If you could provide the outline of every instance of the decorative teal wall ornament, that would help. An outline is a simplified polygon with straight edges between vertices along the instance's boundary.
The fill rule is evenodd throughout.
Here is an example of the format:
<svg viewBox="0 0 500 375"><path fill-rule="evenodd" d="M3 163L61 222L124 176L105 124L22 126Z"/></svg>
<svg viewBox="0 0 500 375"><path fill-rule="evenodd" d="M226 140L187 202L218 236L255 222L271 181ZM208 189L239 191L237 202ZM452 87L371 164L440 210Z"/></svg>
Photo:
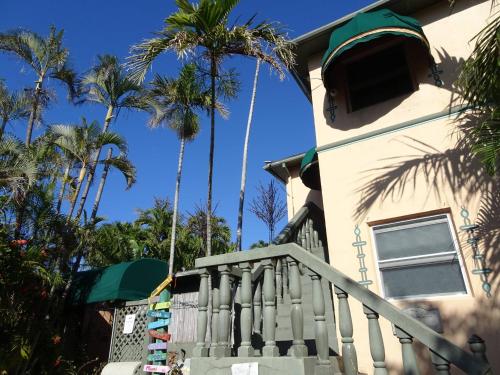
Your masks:
<svg viewBox="0 0 500 375"><path fill-rule="evenodd" d="M435 62L431 59L430 66L431 74L430 72L429 77L432 77L434 80L436 86L438 87L442 87L444 86L444 82L442 80L440 76L443 72Z"/></svg>
<svg viewBox="0 0 500 375"><path fill-rule="evenodd" d="M360 266L359 271L361 275L361 279L358 283L366 287L366 288L373 283L372 281L367 279L367 268L365 264L365 260L364 260L366 256L363 251L363 246L367 245L366 241L362 241L361 236L360 237L361 231L358 224L357 226L356 224L354 232L355 236L355 241L351 245L357 249L357 257L359 261Z"/></svg>
<svg viewBox="0 0 500 375"><path fill-rule="evenodd" d="M492 271L492 269L486 267L486 262L484 256L480 250L478 245L480 238L476 232L479 227L478 225L472 223L470 219L468 210L463 206L461 210L461 215L464 220L464 225L461 226L460 229L466 232L468 236L467 244L470 244L473 251L473 256L475 268L472 273L476 275L479 275L482 282L482 288L488 297L491 297L491 285L488 281L488 276Z"/></svg>
<svg viewBox="0 0 500 375"><path fill-rule="evenodd" d="M331 123L335 122L336 116L335 110L337 109L337 106L335 102L335 94L333 91L329 91L326 95L327 95L328 103L328 107L325 111L329 112L330 118Z"/></svg>

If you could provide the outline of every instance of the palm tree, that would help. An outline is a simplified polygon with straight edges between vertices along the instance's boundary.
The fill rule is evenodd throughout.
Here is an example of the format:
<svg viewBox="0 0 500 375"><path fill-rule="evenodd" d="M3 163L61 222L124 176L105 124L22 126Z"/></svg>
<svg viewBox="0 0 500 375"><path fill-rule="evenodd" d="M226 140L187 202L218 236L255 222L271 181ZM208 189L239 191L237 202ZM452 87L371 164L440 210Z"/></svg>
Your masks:
<svg viewBox="0 0 500 375"><path fill-rule="evenodd" d="M279 73L280 77L284 78L285 70L293 64L294 56L291 44L283 33L274 24L262 22L254 26L252 18L242 25L229 26L229 15L240 0L202 0L198 3L192 4L187 0L176 0L178 10L167 18L163 30L157 33L157 37L146 40L139 44L132 47L133 56L130 56L128 65L132 72L132 76L138 81L142 81L153 61L162 53L171 50L175 51L180 57L187 56L194 52L198 52L202 59L208 63L209 67L211 104L210 109L210 137L207 204L207 256L211 256L211 249L212 223L211 219L212 209L212 186L214 151L216 95L217 81L220 77L223 60L228 57L236 55L247 56L258 58L267 63Z"/></svg>
<svg viewBox="0 0 500 375"><path fill-rule="evenodd" d="M459 92L464 102L472 108L474 117L466 113L458 119L461 123L464 137L474 155L479 158L489 175L500 175L500 75L499 71L500 55L500 13L496 12L489 23L476 37L476 43L472 54L466 61L456 83Z"/></svg>
<svg viewBox="0 0 500 375"><path fill-rule="evenodd" d="M105 106L107 110L103 125L102 133L106 133L113 118L117 116L118 112L122 109L139 108L141 104L139 97L141 90L141 86L132 81L122 68L116 56L108 55L98 56L98 62L83 79L83 84L86 91L86 100L95 103ZM97 164L100 156L101 148L97 148L88 175L86 184L81 197L76 215L77 220L81 216L95 173ZM107 175L107 170L104 174L104 183ZM96 203L101 199L96 197Z"/></svg>
<svg viewBox="0 0 500 375"><path fill-rule="evenodd" d="M248 146L254 107L257 86L259 70L260 66L260 59L257 59L256 68L255 72L249 111L244 144L243 153L242 170L240 191L239 200L238 214L237 231L236 247L237 251L242 251L242 230L243 220L244 204L246 181L246 177Z"/></svg>
<svg viewBox="0 0 500 375"><path fill-rule="evenodd" d="M127 159L126 155L122 154L117 157L112 157L113 149L109 148L105 161L98 162L104 164L103 170L91 213L90 220L91 221L96 219L98 208L101 200L104 187L106 180L110 167L113 167L119 171L125 178L127 185L126 189L128 189L135 183L136 179L136 170L134 165ZM79 217L77 215L77 220Z"/></svg>
<svg viewBox="0 0 500 375"><path fill-rule="evenodd" d="M200 120L196 110L207 110L210 105L210 97L203 87L202 83L197 75L196 65L192 64L188 64L182 68L177 79L164 78L157 75L151 84L151 88L148 93L148 100L152 108L153 113L149 122L151 126L156 127L162 124L166 124L177 133L180 143L174 200L170 247L169 266L169 275L173 275L176 237L176 231L181 178L185 146L186 141L190 141L194 139L198 133Z"/></svg>
<svg viewBox="0 0 500 375"><path fill-rule="evenodd" d="M107 145L113 145L119 148L121 152L126 152L127 147L124 139L117 134L111 132L105 133L101 133L97 122L93 121L92 123L88 124L85 118L82 118L82 124L77 126L65 125L52 125L49 131L52 137L54 137L53 143L62 150L72 155L80 164L80 168L76 183L76 187L70 202L70 208L68 214L68 221L71 219L82 184L94 155L96 150Z"/></svg>
<svg viewBox="0 0 500 375"><path fill-rule="evenodd" d="M30 111L30 107L28 98L25 94L19 93L10 93L5 85L3 81L0 80L0 139L2 139L7 124L11 121L28 118Z"/></svg>
<svg viewBox="0 0 500 375"><path fill-rule="evenodd" d="M4 33L0 33L0 49L16 56L23 62L32 68L37 78L32 94L32 100L26 135L26 146L31 143L32 134L34 123L39 121L44 100L48 95L43 86L47 78L51 78L60 81L66 85L68 89L70 99L72 99L77 95L78 89L77 74L68 66L68 61L69 51L62 46L63 31L56 31L55 27L51 27L48 38L44 38L33 32L24 30L18 30Z"/></svg>

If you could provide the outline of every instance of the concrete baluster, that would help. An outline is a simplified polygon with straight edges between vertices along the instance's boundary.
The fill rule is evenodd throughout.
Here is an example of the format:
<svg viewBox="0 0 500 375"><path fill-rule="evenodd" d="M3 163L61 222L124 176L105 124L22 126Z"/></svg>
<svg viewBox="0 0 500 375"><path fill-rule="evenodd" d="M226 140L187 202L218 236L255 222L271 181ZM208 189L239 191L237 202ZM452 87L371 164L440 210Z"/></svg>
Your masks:
<svg viewBox="0 0 500 375"><path fill-rule="evenodd" d="M257 280L256 282L253 299L253 330L257 335L262 333L261 329L262 315L262 280Z"/></svg>
<svg viewBox="0 0 500 375"><path fill-rule="evenodd" d="M486 354L486 346L484 340L480 337L474 334L469 338L468 343L471 351L474 357L479 360L483 362L488 363L488 360Z"/></svg>
<svg viewBox="0 0 500 375"><path fill-rule="evenodd" d="M420 375L415 354L412 344L413 342L413 337L405 332L400 328L395 326L396 334L401 344L403 364L403 373L406 375Z"/></svg>
<svg viewBox="0 0 500 375"><path fill-rule="evenodd" d="M230 277L230 267L226 265L217 267L220 273L219 294L220 308L218 329L219 327L219 342L215 350L215 357L230 357L229 336L229 332L231 312L230 309L231 296Z"/></svg>
<svg viewBox="0 0 500 375"><path fill-rule="evenodd" d="M290 258L288 263L289 267L289 274L290 280L289 291L292 305L291 306L291 322L293 338L293 344L290 350L290 354L295 357L303 357L307 356L307 348L305 344L303 336L304 327L302 301L302 286L300 274L297 262L292 258Z"/></svg>
<svg viewBox="0 0 500 375"><path fill-rule="evenodd" d="M351 314L348 302L348 294L341 289L335 286L335 293L338 299L339 319L339 330L342 337L341 339L342 343L342 354L344 366L344 373L347 375L358 375L358 369L357 356L353 338L353 328Z"/></svg>
<svg viewBox="0 0 500 375"><path fill-rule="evenodd" d="M238 350L238 357L251 357L254 355L254 351L251 345L252 319L252 294L251 271L250 263L246 262L239 264L239 267L242 271L240 296L241 302L240 327L241 327L241 344Z"/></svg>
<svg viewBox="0 0 500 375"><path fill-rule="evenodd" d="M263 291L264 303L263 322L265 347L263 347L262 354L265 357L276 357L280 355L275 341L276 319L276 295L274 273L274 265L272 260L267 259L262 261L264 268L264 278Z"/></svg>
<svg viewBox="0 0 500 375"><path fill-rule="evenodd" d="M374 375L387 375L388 373L386 368L385 359L385 351L383 339L380 328L379 321L379 317L378 313L372 310L366 306L363 306L363 310L368 320L369 342L371 355L373 360L374 371Z"/></svg>
<svg viewBox="0 0 500 375"><path fill-rule="evenodd" d="M283 290L282 270L282 261L281 259L277 259L276 266L276 283L277 299L277 303L282 304L283 302L283 295L282 288Z"/></svg>
<svg viewBox="0 0 500 375"><path fill-rule="evenodd" d="M210 352L210 356L215 356L216 348L218 344L218 337L219 331L218 327L219 321L220 302L219 297L219 287L214 285L212 297L212 326L211 333L212 331L211 339ZM217 278L212 276L213 284L217 285Z"/></svg>
<svg viewBox="0 0 500 375"><path fill-rule="evenodd" d="M445 359L435 352L431 350L430 349L431 359L435 369L435 373L438 375L446 375L450 374L450 362Z"/></svg>
<svg viewBox="0 0 500 375"><path fill-rule="evenodd" d="M204 268L199 270L200 274L200 285L198 299L197 333L197 342L195 348L193 348L193 357L208 357L208 349L205 345L205 339L207 328L207 322L208 318L207 314L208 306L208 279L209 275L207 269Z"/></svg>
<svg viewBox="0 0 500 375"><path fill-rule="evenodd" d="M321 278L317 273L313 273L310 275L312 282L312 298L315 328L315 340L317 355L317 361L315 369L315 375L333 375L334 373L333 368L329 359L329 344L325 313L325 302L323 290L321 282Z"/></svg>
<svg viewBox="0 0 500 375"><path fill-rule="evenodd" d="M286 260L285 258L282 262L282 269L283 289L283 294L284 296L288 294L289 292L289 278L288 265Z"/></svg>

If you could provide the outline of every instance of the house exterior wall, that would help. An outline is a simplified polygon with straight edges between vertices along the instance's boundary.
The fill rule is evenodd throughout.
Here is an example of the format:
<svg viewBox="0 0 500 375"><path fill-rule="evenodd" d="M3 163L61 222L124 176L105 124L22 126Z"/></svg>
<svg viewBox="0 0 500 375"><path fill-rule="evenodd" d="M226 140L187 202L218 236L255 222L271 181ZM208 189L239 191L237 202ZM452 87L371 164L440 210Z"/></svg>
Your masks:
<svg viewBox="0 0 500 375"><path fill-rule="evenodd" d="M305 203L310 201L316 204L319 208L323 209L323 205L321 191L313 190L304 185L299 176L300 166L289 166L288 168L290 175L286 184L288 219L289 221L295 214Z"/></svg>
<svg viewBox="0 0 500 375"><path fill-rule="evenodd" d="M439 89L429 75L430 71L420 54L410 55L410 66L419 89L406 97L394 99L348 114L342 91L336 93L336 121L329 121L325 101L325 89L321 80L321 55L312 56L309 63L315 130L319 156L323 200L331 264L355 280L360 280L359 263L352 243L356 240L353 231L359 225L362 240L367 242L363 249L366 256L367 279L374 281L368 288L381 295L381 288L372 234L373 223L429 212L448 212L459 241L459 255L469 293L462 295L391 301L399 307L404 308L421 304L439 310L443 323L444 335L458 345L465 347L469 336L475 332L486 341L490 361L497 372L500 368L500 360L494 353L498 350L500 319L497 276L492 274L492 297L487 299L479 276L472 273L474 267L473 254L465 233L459 229L464 220L461 216L462 206L468 210L472 222L478 220L482 199L495 189L492 182L482 176L480 166L460 158L456 149L456 128L455 115L448 116L443 113L455 105L452 85L457 76L461 61L469 56L473 47L470 41L487 23L491 5L489 1L457 1L456 8L451 12L447 1L412 15L420 21L431 46L431 52L443 71L441 75L445 85ZM351 308L355 330L354 336L361 373L372 373L372 362L369 350L366 318L359 304L351 300ZM394 336L390 324L382 318L381 323L386 351L386 361L391 372L400 374L401 358L400 344ZM296 211L308 198L310 191L297 181L297 171L293 171L287 187L289 207ZM446 166L452 169L453 162L442 164L437 170L430 168L432 160L424 155L443 153L456 161L460 167L452 170L453 179L448 178ZM353 138L409 121L415 121L412 125L365 139L348 142ZM410 166L410 159L428 165L429 175L419 172L414 174L415 168L405 175L401 172L403 165ZM494 264L496 249L488 248L493 241L482 241L479 246L488 255L486 265ZM384 182L391 179L396 182L394 194L382 195ZM324 149L320 147L336 142L337 146ZM432 372L431 367L422 369L423 374ZM369 201L371 184L373 201ZM430 366L431 361L419 361ZM418 355L429 356L423 351ZM289 217L294 213L289 208Z"/></svg>

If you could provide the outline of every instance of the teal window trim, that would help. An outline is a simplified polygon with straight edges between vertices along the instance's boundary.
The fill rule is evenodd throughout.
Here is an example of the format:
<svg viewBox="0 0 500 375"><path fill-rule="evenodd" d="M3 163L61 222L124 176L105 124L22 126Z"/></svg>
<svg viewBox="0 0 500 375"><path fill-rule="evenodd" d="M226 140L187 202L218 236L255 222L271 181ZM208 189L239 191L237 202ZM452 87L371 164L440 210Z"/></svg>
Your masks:
<svg viewBox="0 0 500 375"><path fill-rule="evenodd" d="M364 141L388 134L397 132L406 129L422 125L431 122L446 118L450 118L463 112L470 108L467 106L460 105L452 107L452 108L421 117L408 121L389 126L383 128L368 132L364 134L348 138L340 141L334 142L321 146L317 147L317 152L321 153Z"/></svg>

